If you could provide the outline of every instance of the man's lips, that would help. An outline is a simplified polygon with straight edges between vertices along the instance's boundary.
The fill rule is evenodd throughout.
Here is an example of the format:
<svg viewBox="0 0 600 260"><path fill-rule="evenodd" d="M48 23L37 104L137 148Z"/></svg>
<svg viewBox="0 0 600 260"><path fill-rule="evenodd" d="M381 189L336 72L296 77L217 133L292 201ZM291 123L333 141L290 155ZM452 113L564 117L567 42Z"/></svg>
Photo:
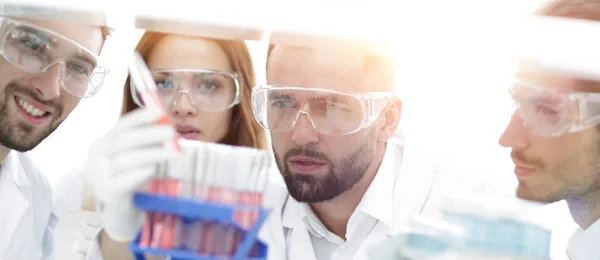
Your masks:
<svg viewBox="0 0 600 260"><path fill-rule="evenodd" d="M326 162L323 162L310 157L302 156L294 156L290 158L289 157L288 161L292 168L295 172L304 173L312 173L320 169L326 165Z"/></svg>
<svg viewBox="0 0 600 260"><path fill-rule="evenodd" d="M17 112L24 120L33 125L39 125L49 121L50 119L51 113L46 110L45 106L44 106L32 99L28 98L24 98L20 96L15 95L14 100ZM45 109L43 110L39 108Z"/></svg>
<svg viewBox="0 0 600 260"><path fill-rule="evenodd" d="M29 105L30 105L34 108L44 112L50 113L54 112L52 110L52 108L42 104L36 100L27 96L16 94L15 95L15 96L17 100L21 100L25 102Z"/></svg>
<svg viewBox="0 0 600 260"><path fill-rule="evenodd" d="M536 170L536 168L519 162L513 159L513 161L515 165L515 167L514 171L517 176L518 177L522 177L527 176L533 174Z"/></svg>

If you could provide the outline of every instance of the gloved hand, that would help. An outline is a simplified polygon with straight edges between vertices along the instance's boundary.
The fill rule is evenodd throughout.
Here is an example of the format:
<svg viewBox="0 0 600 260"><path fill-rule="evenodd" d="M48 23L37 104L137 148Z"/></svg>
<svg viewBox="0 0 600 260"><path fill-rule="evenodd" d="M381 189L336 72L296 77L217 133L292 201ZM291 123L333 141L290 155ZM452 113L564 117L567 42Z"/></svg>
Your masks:
<svg viewBox="0 0 600 260"><path fill-rule="evenodd" d="M163 147L164 142L175 137L176 133L173 127L169 125L161 125L157 124L161 114L156 111L148 109L138 109L122 117L113 129L90 146L87 160L84 166L84 177L93 190L95 196L100 202L100 209L104 230L113 240L125 242L133 240L143 223L144 217L143 213L134 208L132 199L134 192L144 187L155 174L157 164L178 155Z"/></svg>

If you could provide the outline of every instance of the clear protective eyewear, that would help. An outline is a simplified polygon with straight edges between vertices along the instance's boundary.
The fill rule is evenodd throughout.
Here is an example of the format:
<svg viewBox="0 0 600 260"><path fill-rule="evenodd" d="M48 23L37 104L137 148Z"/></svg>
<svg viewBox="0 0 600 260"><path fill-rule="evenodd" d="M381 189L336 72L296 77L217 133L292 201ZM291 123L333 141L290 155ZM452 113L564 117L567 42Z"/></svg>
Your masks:
<svg viewBox="0 0 600 260"><path fill-rule="evenodd" d="M238 77L237 73L232 72L202 69L154 69L150 71L157 88L157 95L163 105L167 108L177 104L181 99L187 96L191 104L202 111L225 111L240 103L239 98L240 94ZM145 106L136 88L132 86L131 91L134 102L141 107Z"/></svg>
<svg viewBox="0 0 600 260"><path fill-rule="evenodd" d="M580 131L600 124L600 93L576 92L560 92L540 86L515 79L510 90L510 94L516 106L516 112L520 116L524 123L535 135L548 137L557 136Z"/></svg>
<svg viewBox="0 0 600 260"><path fill-rule="evenodd" d="M374 92L348 93L333 90L313 88L276 86L263 86L252 89L252 107L255 118L262 127L274 132L286 132L292 130L301 114L305 114L315 130L322 134L331 135L345 135L354 133L371 125L394 96L392 93L382 92Z"/></svg>
<svg viewBox="0 0 600 260"><path fill-rule="evenodd" d="M70 94L77 97L90 97L97 93L109 72L108 68L99 66L99 57L81 45L66 37L54 32L28 23L0 17L0 55L7 61L25 72L34 73L43 73L58 63L62 68L61 85Z"/></svg>

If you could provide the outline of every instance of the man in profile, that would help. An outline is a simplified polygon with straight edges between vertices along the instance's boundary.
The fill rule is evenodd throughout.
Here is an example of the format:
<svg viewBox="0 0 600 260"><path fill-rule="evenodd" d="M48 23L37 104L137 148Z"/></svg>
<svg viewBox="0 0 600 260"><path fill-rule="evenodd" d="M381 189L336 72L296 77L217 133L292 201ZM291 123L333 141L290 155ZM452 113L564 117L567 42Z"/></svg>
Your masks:
<svg viewBox="0 0 600 260"><path fill-rule="evenodd" d="M580 228L570 239L567 252L572 260L600 259L600 248L598 244L600 233L600 110L600 82L565 75L553 74L532 70L524 65L516 75L511 93L518 107L505 131L498 142L503 146L512 148L511 156L515 164L515 173L519 182L517 193L518 198L548 203L566 200L572 216ZM550 2L536 12L540 15L600 21L600 1L594 0L560 0Z"/></svg>

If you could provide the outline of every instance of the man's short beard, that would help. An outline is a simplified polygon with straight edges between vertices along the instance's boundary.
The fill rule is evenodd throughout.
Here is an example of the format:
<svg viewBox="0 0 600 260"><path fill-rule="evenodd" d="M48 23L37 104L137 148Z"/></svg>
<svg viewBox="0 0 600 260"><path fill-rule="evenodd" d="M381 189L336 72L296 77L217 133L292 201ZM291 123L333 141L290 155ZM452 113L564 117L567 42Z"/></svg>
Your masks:
<svg viewBox="0 0 600 260"><path fill-rule="evenodd" d="M27 124L17 122L16 115L10 115L8 108L9 103L14 96L10 93L18 92L23 93L41 103L36 94L15 82L8 83L3 93L0 93L0 145L20 152L24 152L32 150L57 129L61 122L59 122L55 119L39 134L35 136L31 133L35 132L35 127ZM47 104L58 109L54 112L58 115L60 115L62 111L58 105Z"/></svg>
<svg viewBox="0 0 600 260"><path fill-rule="evenodd" d="M329 157L317 151L301 148L291 149L284 155L281 161L274 148L275 158L279 169L284 179L289 193L296 201L310 203L322 202L331 200L339 196L350 189L361 180L372 162L374 155L375 146L373 142L367 141L357 150L341 159L339 164L335 164ZM308 156L326 162L329 167L329 171L323 176L319 176L290 172L287 163L290 157L299 155Z"/></svg>

